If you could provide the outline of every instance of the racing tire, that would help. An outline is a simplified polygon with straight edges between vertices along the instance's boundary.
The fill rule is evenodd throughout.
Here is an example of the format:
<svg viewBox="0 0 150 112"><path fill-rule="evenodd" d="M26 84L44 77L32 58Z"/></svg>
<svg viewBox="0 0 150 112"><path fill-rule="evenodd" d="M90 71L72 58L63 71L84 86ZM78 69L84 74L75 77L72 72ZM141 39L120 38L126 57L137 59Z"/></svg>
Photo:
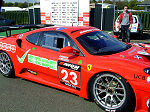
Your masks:
<svg viewBox="0 0 150 112"><path fill-rule="evenodd" d="M14 67L12 61L10 57L6 52L2 51L0 53L0 73L4 76L10 78L15 76Z"/></svg>
<svg viewBox="0 0 150 112"><path fill-rule="evenodd" d="M129 105L132 99L132 93L131 88L128 83L126 83L125 79L118 75L113 73L102 73L97 75L92 79L90 87L90 91L92 98L94 101L99 107L107 112L134 112L128 109L131 109L126 107L130 106Z"/></svg>

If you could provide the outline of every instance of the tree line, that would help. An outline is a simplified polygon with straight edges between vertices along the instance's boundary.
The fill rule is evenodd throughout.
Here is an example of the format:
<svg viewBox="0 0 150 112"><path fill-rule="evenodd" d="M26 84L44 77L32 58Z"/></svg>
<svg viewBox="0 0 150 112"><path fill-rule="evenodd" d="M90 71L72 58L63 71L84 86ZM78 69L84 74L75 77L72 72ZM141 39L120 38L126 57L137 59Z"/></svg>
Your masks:
<svg viewBox="0 0 150 112"><path fill-rule="evenodd" d="M124 5L128 5L129 7L129 9L139 10L143 10L146 8L142 7L140 7L136 5L142 2L137 0L133 0L127 1L129 0L122 0L124 1L120 0L104 0L104 3L115 4L118 8L119 10L123 9ZM12 3L10 2L4 2L4 0L1 0L0 1L2 1L2 6L14 7L27 8L28 6L32 6L33 4L34 3L23 2L25 3L19 2ZM101 3L102 0L90 0L90 3ZM143 0L146 1L150 1L148 0ZM40 3L36 3L34 4L38 4Z"/></svg>
<svg viewBox="0 0 150 112"><path fill-rule="evenodd" d="M13 2L6 2L3 0L2 1L2 6L7 7L14 7L27 8L29 5L29 7L34 5L32 4L34 3L23 2L25 3L20 2L16 2L12 3ZM36 2L35 4L40 4Z"/></svg>
<svg viewBox="0 0 150 112"><path fill-rule="evenodd" d="M144 7L140 7L136 5L143 2L142 1L134 0L122 0L124 1L120 0L104 0L104 3L115 4L119 10L123 9L124 7L124 5L128 5L129 9L138 10L143 10L146 8ZM101 0L90 0L91 3L100 3L103 1ZM150 1L148 0L143 0L146 1Z"/></svg>

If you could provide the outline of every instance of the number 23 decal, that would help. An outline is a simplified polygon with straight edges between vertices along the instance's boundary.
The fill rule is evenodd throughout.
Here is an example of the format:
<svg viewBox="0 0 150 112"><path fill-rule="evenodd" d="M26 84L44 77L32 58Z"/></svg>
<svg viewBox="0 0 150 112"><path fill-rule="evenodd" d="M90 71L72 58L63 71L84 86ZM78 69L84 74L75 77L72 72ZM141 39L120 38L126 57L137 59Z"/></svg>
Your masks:
<svg viewBox="0 0 150 112"><path fill-rule="evenodd" d="M66 80L70 74L71 77L73 74L74 77L70 80L71 84L76 85L78 85L77 76L78 75L74 72L70 72L68 75L68 72L64 69L62 69L61 73L64 74L65 72L65 76L61 79L64 81L70 83L68 82L70 81Z"/></svg>
<svg viewBox="0 0 150 112"><path fill-rule="evenodd" d="M59 72L59 76L60 80L64 82L72 85L78 87L80 87L80 72L74 71L68 69L62 68L60 66Z"/></svg>

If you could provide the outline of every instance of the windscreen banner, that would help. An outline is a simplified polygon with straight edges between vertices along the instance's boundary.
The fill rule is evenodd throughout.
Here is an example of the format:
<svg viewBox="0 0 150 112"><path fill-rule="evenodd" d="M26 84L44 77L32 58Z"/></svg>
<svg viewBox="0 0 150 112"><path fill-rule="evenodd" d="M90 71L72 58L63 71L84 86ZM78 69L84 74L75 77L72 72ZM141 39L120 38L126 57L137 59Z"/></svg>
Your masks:
<svg viewBox="0 0 150 112"><path fill-rule="evenodd" d="M89 26L89 7L90 1L88 0L40 0L41 16L41 24L54 24L58 25L73 26Z"/></svg>

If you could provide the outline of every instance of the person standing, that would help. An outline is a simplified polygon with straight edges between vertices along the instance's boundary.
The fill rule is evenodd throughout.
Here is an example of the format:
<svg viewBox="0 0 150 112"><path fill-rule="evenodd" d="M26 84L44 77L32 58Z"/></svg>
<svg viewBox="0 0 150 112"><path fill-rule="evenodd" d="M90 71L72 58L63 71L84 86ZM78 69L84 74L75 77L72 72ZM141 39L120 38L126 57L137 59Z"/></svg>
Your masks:
<svg viewBox="0 0 150 112"><path fill-rule="evenodd" d="M120 30L120 26L121 24L121 29L122 41L125 42L125 38L127 38L127 42L130 42L130 32L132 25L133 22L132 13L128 11L128 7L126 4L124 7L124 11L120 14L119 18L119 22L118 27Z"/></svg>

